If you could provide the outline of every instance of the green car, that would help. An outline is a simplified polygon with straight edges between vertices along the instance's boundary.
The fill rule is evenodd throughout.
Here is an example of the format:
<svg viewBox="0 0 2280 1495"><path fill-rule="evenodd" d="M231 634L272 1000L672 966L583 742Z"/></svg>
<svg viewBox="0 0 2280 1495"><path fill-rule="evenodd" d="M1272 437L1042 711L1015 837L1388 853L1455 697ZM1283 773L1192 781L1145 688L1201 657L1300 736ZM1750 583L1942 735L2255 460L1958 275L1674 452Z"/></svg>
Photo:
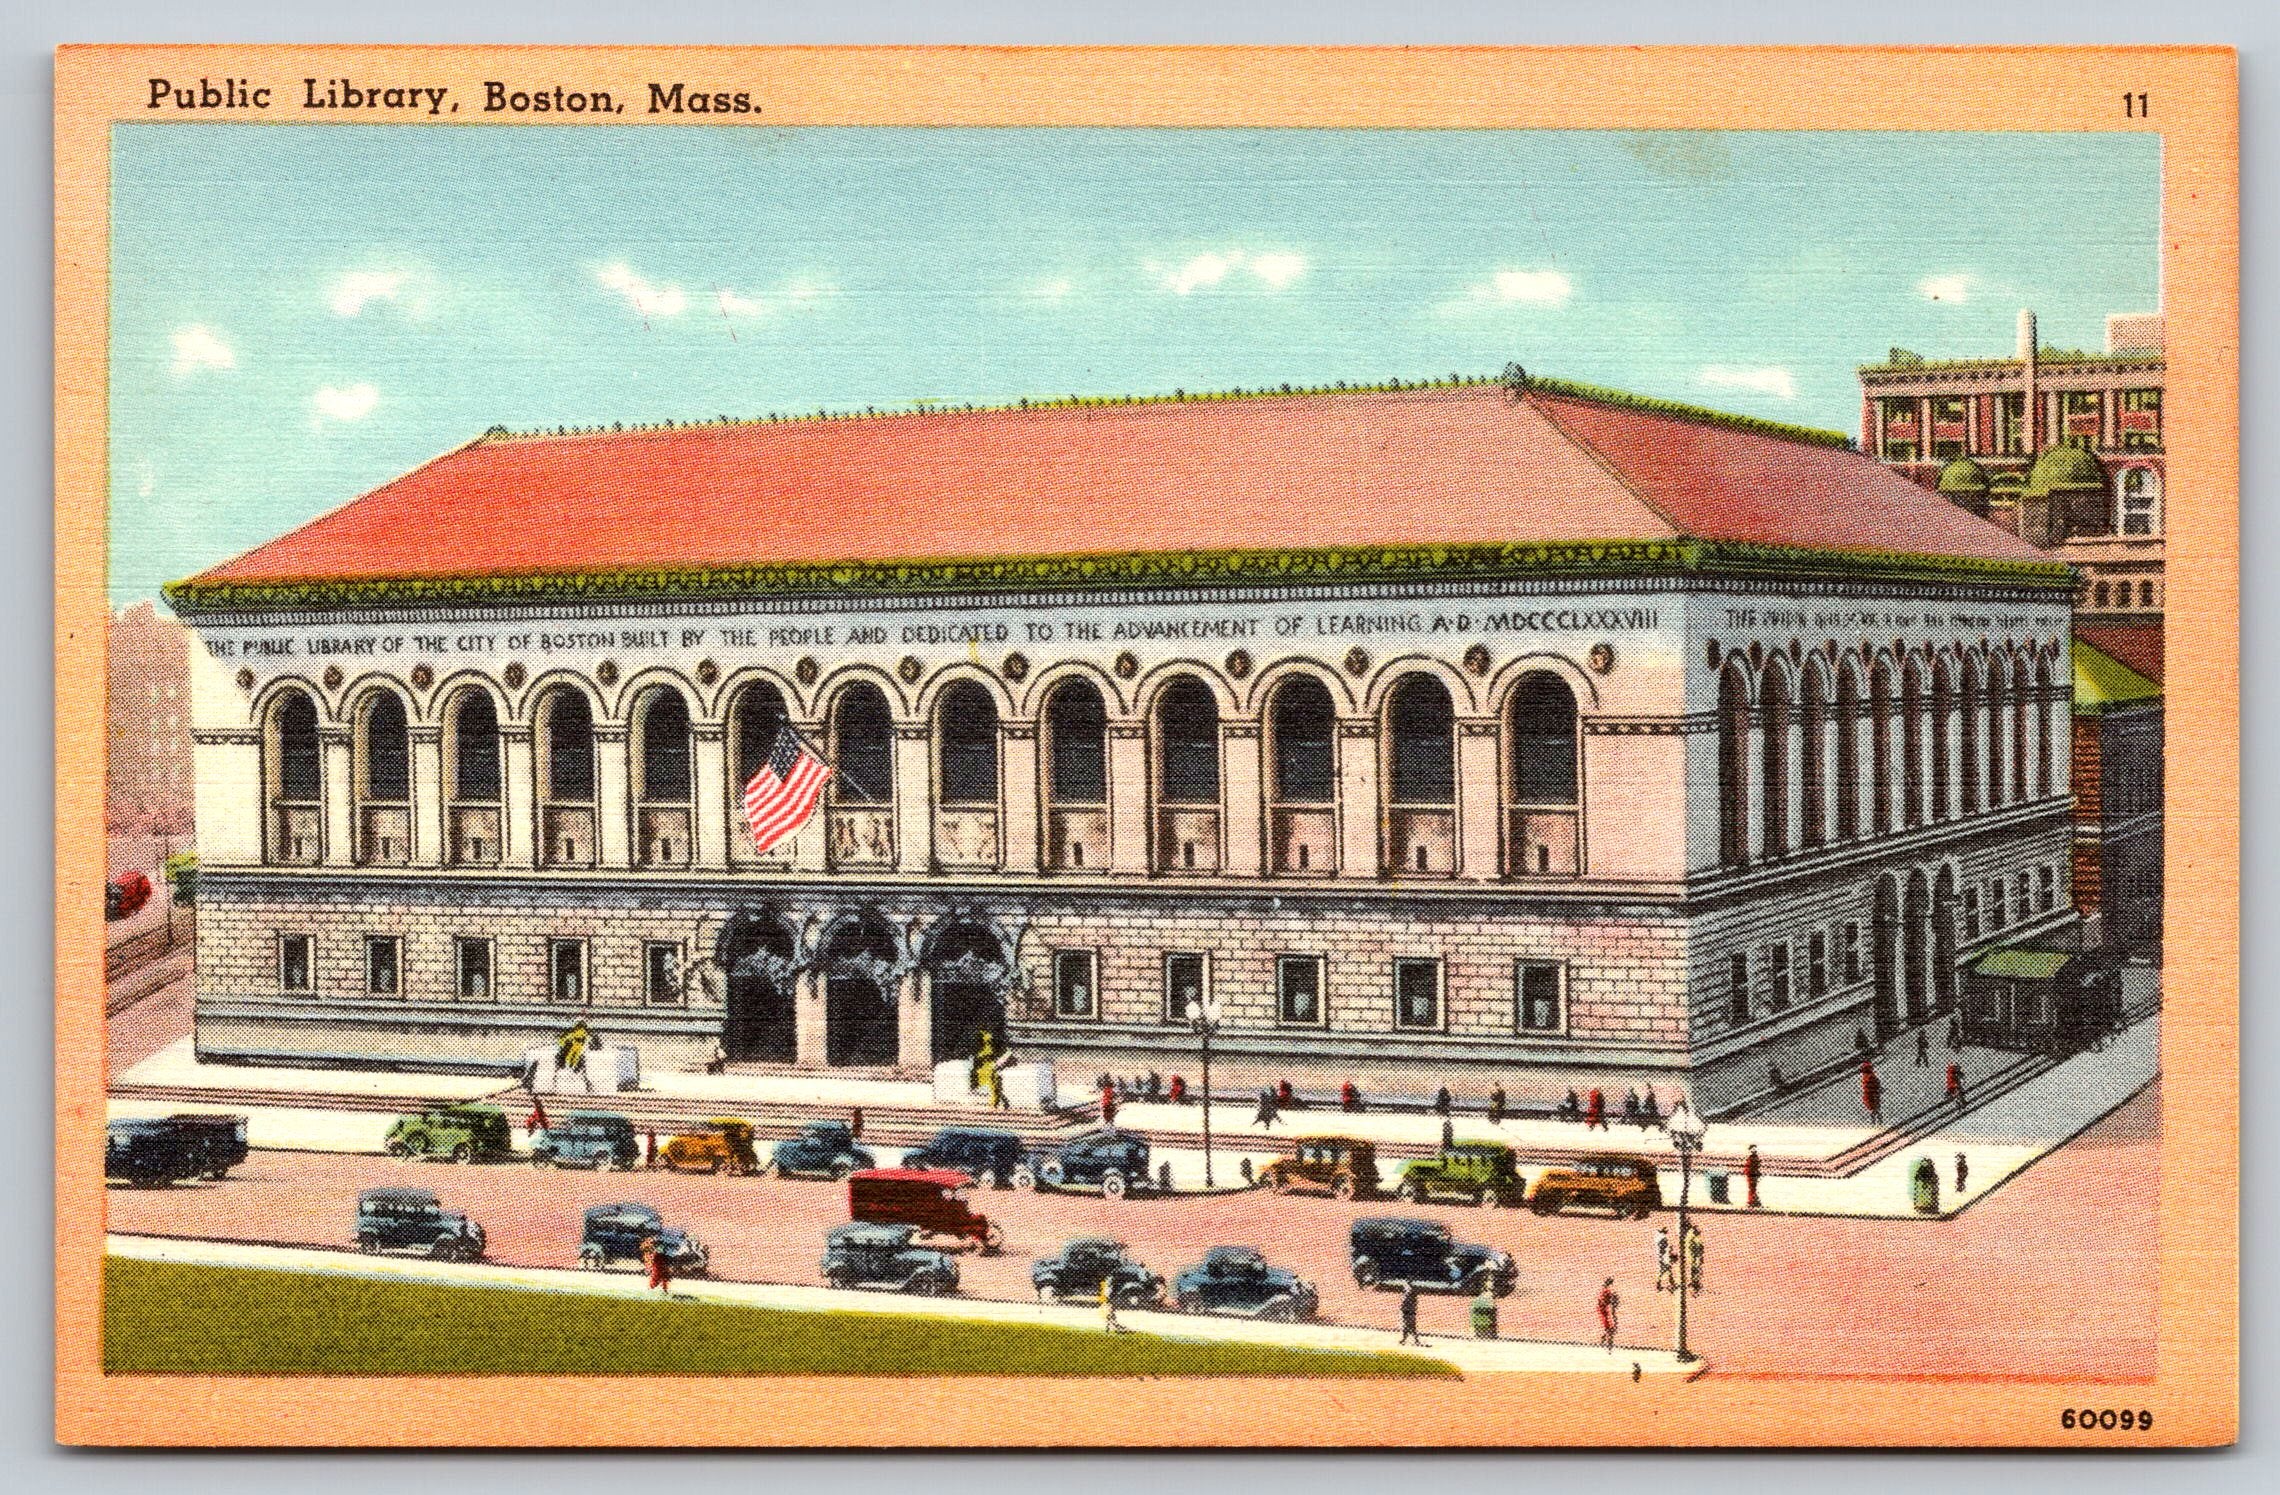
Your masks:
<svg viewBox="0 0 2280 1495"><path fill-rule="evenodd" d="M403 1158L444 1157L463 1163L507 1157L512 1153L507 1115L499 1107L481 1104L437 1105L416 1113L399 1116L386 1135L385 1148L390 1155Z"/></svg>
<svg viewBox="0 0 2280 1495"><path fill-rule="evenodd" d="M1460 1143L1441 1151L1436 1157L1412 1162L1404 1171L1397 1192L1401 1199L1414 1204L1430 1202L1464 1202L1489 1208L1518 1207L1525 1202L1525 1188L1512 1148L1492 1143Z"/></svg>

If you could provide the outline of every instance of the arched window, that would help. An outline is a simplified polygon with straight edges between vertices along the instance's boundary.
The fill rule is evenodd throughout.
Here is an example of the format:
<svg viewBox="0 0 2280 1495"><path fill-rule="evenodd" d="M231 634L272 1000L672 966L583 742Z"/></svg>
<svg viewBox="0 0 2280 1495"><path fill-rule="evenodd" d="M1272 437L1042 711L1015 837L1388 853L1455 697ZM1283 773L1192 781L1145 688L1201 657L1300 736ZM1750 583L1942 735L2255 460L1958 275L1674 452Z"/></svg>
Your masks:
<svg viewBox="0 0 2280 1495"><path fill-rule="evenodd" d="M595 860L595 766L592 712L585 694L567 684L551 687L539 701L534 732L539 754L541 860L547 866L591 866Z"/></svg>
<svg viewBox="0 0 2280 1495"><path fill-rule="evenodd" d="M1859 734L1861 726L1861 700L1857 675L1849 663L1838 668L1836 720L1836 743L1837 835L1840 841L1854 840L1862 835L1860 784Z"/></svg>
<svg viewBox="0 0 2280 1495"><path fill-rule="evenodd" d="M2110 593L2108 583L2101 581L2094 583L2092 590L2092 606L2101 609L2106 608L2109 604Z"/></svg>
<svg viewBox="0 0 2280 1495"><path fill-rule="evenodd" d="M938 771L942 804L970 808L996 808L999 789L999 711L989 691L972 680L953 682L943 693L937 708Z"/></svg>
<svg viewBox="0 0 2280 1495"><path fill-rule="evenodd" d="M1990 810L2006 804L2005 765L2007 753L2007 737L2011 720L2009 708L2010 679L2008 662L2002 654L1994 653L1989 659L1985 706L1986 771L1987 783L1985 803Z"/></svg>
<svg viewBox="0 0 2280 1495"><path fill-rule="evenodd" d="M1738 668L1729 668L1721 675L1718 707L1720 860L1727 865L1739 865L1750 860L1750 745L1751 707L1747 682Z"/></svg>
<svg viewBox="0 0 2280 1495"><path fill-rule="evenodd" d="M1955 713L1955 699L1948 662L1936 660L1933 667L1929 754L1930 819L1943 821L1955 817L1953 786L1951 742Z"/></svg>
<svg viewBox="0 0 2280 1495"><path fill-rule="evenodd" d="M1801 763L1802 816L1801 841L1806 848L1817 848L1825 844L1827 837L1826 757L1828 728L1827 672L1818 655L1811 660L1806 671L1801 707L1802 732Z"/></svg>
<svg viewBox="0 0 2280 1495"><path fill-rule="evenodd" d="M354 785L357 805L357 861L368 865L403 865L411 859L410 762L407 718L401 701L391 690L377 689L368 694L356 714Z"/></svg>
<svg viewBox="0 0 2280 1495"><path fill-rule="evenodd" d="M1270 831L1274 870L1285 873L1324 874L1336 870L1336 830L1335 706L1328 688L1316 677L1294 673L1275 688L1268 707Z"/></svg>
<svg viewBox="0 0 2280 1495"><path fill-rule="evenodd" d="M892 715L883 691L865 680L849 684L838 696L831 719L832 757L835 770L831 783L833 801L844 806L891 805L894 796Z"/></svg>
<svg viewBox="0 0 2280 1495"><path fill-rule="evenodd" d="M1886 659L1879 659L1872 674L1870 695L1871 781L1873 796L1873 832L1889 833L1899 828L1893 733L1894 689L1891 663Z"/></svg>
<svg viewBox="0 0 2280 1495"><path fill-rule="evenodd" d="M1904 667L1901 706L1904 762L1902 784L1902 822L1910 828L1922 824L1925 818L1925 802L1929 776L1927 760L1927 702L1920 662L1912 657Z"/></svg>
<svg viewBox="0 0 2280 1495"><path fill-rule="evenodd" d="M671 686L655 686L644 691L635 703L633 715L633 788L636 817L636 853L641 865L649 867L687 866L692 862L693 821L692 748L690 720L685 698Z"/></svg>
<svg viewBox="0 0 2280 1495"><path fill-rule="evenodd" d="M1980 812L1982 784L1982 691L1979 666L1975 657L1966 656L1962 666L1962 684L1959 716L1961 749L1959 782L1962 816L1973 816Z"/></svg>
<svg viewBox="0 0 2280 1495"><path fill-rule="evenodd" d="M2161 475L2148 467L2131 467L2122 472L2120 491L2120 534L2130 537L2151 537L2161 534Z"/></svg>
<svg viewBox="0 0 2280 1495"><path fill-rule="evenodd" d="M1545 672L1526 675L1512 693L1506 717L1507 756L1506 793L1509 872L1520 875L1574 875L1579 871L1577 706L1573 692L1564 680Z"/></svg>
<svg viewBox="0 0 2280 1495"><path fill-rule="evenodd" d="M1763 727L1760 770L1764 808L1763 852L1769 857L1778 857L1791 851L1791 806L1789 764L1792 731L1790 691L1786 672L1776 663L1769 663L1760 681L1760 711Z"/></svg>
<svg viewBox="0 0 2280 1495"><path fill-rule="evenodd" d="M445 742L448 812L448 852L453 865L498 865L503 851L503 783L499 728L495 703L487 690L470 686L460 691L445 714Z"/></svg>
<svg viewBox="0 0 2280 1495"><path fill-rule="evenodd" d="M772 682L761 680L742 685L733 695L727 715L728 753L732 771L726 788L731 858L740 861L755 856L744 800L746 788L768 762L789 716L781 690ZM770 850L778 861L791 855L793 838L786 838Z"/></svg>
<svg viewBox="0 0 2280 1495"><path fill-rule="evenodd" d="M323 780L316 708L308 695L297 689L283 690L268 711L264 730L265 788L269 803L267 860L283 864L313 864L321 860L323 837Z"/></svg>
<svg viewBox="0 0 2280 1495"><path fill-rule="evenodd" d="M1384 846L1389 867L1400 872L1447 874L1455 871L1455 715L1450 695L1439 679L1419 671L1399 681L1388 700L1385 717L1386 754Z"/></svg>
<svg viewBox="0 0 2280 1495"><path fill-rule="evenodd" d="M2023 658L2014 664L2011 700L2013 718L2009 760L2009 799L2015 803L2028 798L2027 768L2031 710L2037 700L2034 686Z"/></svg>
<svg viewBox="0 0 2280 1495"><path fill-rule="evenodd" d="M1109 863L1108 791L1105 702L1098 688L1089 679L1073 678L1057 686L1047 701L1044 717L1046 739L1049 865L1057 870L1105 870Z"/></svg>
<svg viewBox="0 0 2280 1495"><path fill-rule="evenodd" d="M1219 827L1220 773L1218 700L1208 686L1190 675L1169 681L1155 698L1153 730L1157 795L1156 867L1170 871L1214 871L1219 863Z"/></svg>

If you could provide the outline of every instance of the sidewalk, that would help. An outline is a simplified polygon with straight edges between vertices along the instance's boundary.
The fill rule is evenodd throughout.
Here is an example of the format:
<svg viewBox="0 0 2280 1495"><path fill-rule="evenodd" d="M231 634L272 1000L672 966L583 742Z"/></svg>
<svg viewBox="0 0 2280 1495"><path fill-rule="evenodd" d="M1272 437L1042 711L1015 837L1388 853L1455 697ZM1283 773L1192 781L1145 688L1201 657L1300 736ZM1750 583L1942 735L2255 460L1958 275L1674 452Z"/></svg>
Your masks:
<svg viewBox="0 0 2280 1495"><path fill-rule="evenodd" d="M335 1274L376 1279L639 1298L646 1292L641 1274L435 1262L416 1258L370 1257L348 1251L286 1248L115 1234L106 1237L107 1254L141 1260ZM674 1285L676 1299L800 1311L932 1316L979 1322L1016 1323L1083 1329L1095 1327L1098 1319L1081 1306L911 1296L789 1285L681 1279ZM1667 1350L1620 1347L1612 1354L1591 1343L1436 1338L1426 1346L1427 1353L1469 1375L1492 1373L1579 1372L1630 1375L1634 1364L1646 1373L1700 1376L1708 1362L1681 1363ZM1129 1330L1170 1339L1267 1344L1295 1348L1403 1353L1385 1331L1342 1326L1267 1324L1250 1320L1131 1310L1118 1315Z"/></svg>

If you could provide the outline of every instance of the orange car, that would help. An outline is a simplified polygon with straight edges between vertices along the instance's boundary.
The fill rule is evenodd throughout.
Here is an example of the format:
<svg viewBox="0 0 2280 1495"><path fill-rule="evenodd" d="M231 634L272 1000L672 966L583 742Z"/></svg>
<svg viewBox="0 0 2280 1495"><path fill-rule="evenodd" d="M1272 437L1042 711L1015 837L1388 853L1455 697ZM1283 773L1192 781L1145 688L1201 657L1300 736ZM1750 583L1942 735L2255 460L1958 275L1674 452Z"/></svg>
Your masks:
<svg viewBox="0 0 2280 1495"><path fill-rule="evenodd" d="M741 1174L758 1172L758 1163L753 1141L753 1124L737 1118L713 1118L700 1126L674 1136L659 1148L659 1160L669 1171Z"/></svg>

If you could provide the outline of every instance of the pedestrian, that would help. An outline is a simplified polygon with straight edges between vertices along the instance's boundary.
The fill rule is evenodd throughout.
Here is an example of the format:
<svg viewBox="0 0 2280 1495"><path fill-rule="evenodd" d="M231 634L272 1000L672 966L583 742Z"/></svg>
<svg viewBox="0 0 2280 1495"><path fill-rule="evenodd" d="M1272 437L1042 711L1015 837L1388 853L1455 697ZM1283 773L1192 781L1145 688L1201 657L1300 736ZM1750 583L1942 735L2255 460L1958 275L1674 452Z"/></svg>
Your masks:
<svg viewBox="0 0 2280 1495"><path fill-rule="evenodd" d="M1589 1093L1588 1106L1585 1117L1586 1130L1596 1127L1602 1130L1607 1129L1604 1095L1598 1087L1593 1087Z"/></svg>
<svg viewBox="0 0 2280 1495"><path fill-rule="evenodd" d="M860 1140L863 1134L864 1116L861 1107L851 1107L849 1123L851 1139Z"/></svg>
<svg viewBox="0 0 2280 1495"><path fill-rule="evenodd" d="M1871 1061L1863 1059L1860 1069L1861 1090L1864 1109L1871 1120L1881 1125L1881 1111L1882 1085Z"/></svg>
<svg viewBox="0 0 2280 1495"><path fill-rule="evenodd" d="M1581 1119L1582 1109L1575 1089L1570 1086L1558 1108L1558 1116L1562 1121L1574 1122Z"/></svg>
<svg viewBox="0 0 2280 1495"><path fill-rule="evenodd" d="M1747 1194L1747 1208L1761 1208L1759 1189L1762 1164L1756 1146L1752 1143L1747 1150L1744 1165L1744 1172Z"/></svg>
<svg viewBox="0 0 2280 1495"><path fill-rule="evenodd" d="M1947 1035L1947 1045L1951 1052L1960 1053L1963 1046L1963 1035L1960 1012L1951 1017Z"/></svg>
<svg viewBox="0 0 2280 1495"><path fill-rule="evenodd" d="M1856 1052L1865 1057L1872 1052L1872 1046L1865 1028L1856 1026L1855 1041Z"/></svg>
<svg viewBox="0 0 2280 1495"><path fill-rule="evenodd" d="M1278 1111L1301 1108L1300 1102L1296 1096L1292 1082L1287 1078L1278 1082L1275 1094Z"/></svg>
<svg viewBox="0 0 2280 1495"><path fill-rule="evenodd" d="M1438 1090L1433 1103L1434 1114L1446 1117L1451 1114L1453 1106L1453 1097L1447 1085L1442 1085Z"/></svg>
<svg viewBox="0 0 2280 1495"><path fill-rule="evenodd" d="M1767 1086L1769 1091L1776 1095L1781 1094L1786 1088L1786 1081L1778 1064L1769 1063L1767 1069Z"/></svg>
<svg viewBox="0 0 2280 1495"><path fill-rule="evenodd" d="M1698 1225L1690 1222L1684 1238L1684 1249L1687 1271L1687 1282L1692 1292L1698 1294L1702 1291L1702 1277L1705 1252L1704 1240Z"/></svg>
<svg viewBox="0 0 2280 1495"><path fill-rule="evenodd" d="M1641 1125L1641 1102L1636 1086L1627 1089L1624 1105L1624 1119L1628 1125Z"/></svg>
<svg viewBox="0 0 2280 1495"><path fill-rule="evenodd" d="M653 1170L657 1167L657 1140L655 1128L651 1127L646 1132L645 1168Z"/></svg>
<svg viewBox="0 0 2280 1495"><path fill-rule="evenodd" d="M1269 1131L1277 1119L1276 1099L1273 1091L1263 1086L1258 1093L1257 1110L1253 1123Z"/></svg>
<svg viewBox="0 0 2280 1495"><path fill-rule="evenodd" d="M985 1085L990 1110L1008 1110L1010 1106L1004 1089L1001 1066L996 1061L986 1066Z"/></svg>
<svg viewBox="0 0 2280 1495"><path fill-rule="evenodd" d="M1642 1103L1642 1127L1657 1128L1664 1126L1664 1120L1657 1095L1650 1085L1645 1091Z"/></svg>
<svg viewBox="0 0 2280 1495"><path fill-rule="evenodd" d="M1418 1314L1419 1294L1416 1286L1413 1282L1404 1287L1400 1305L1401 1333L1398 1344L1416 1344L1422 1346L1424 1342L1418 1330Z"/></svg>
<svg viewBox="0 0 2280 1495"><path fill-rule="evenodd" d="M1507 1095L1500 1082L1492 1087L1488 1102L1488 1120L1491 1125L1501 1125L1505 1114L1507 1099Z"/></svg>
<svg viewBox="0 0 2280 1495"><path fill-rule="evenodd" d="M1612 1353L1618 1328L1618 1318L1620 1302L1612 1277L1607 1277L1598 1295L1596 1306L1600 1330L1600 1341L1605 1349Z"/></svg>
<svg viewBox="0 0 2280 1495"><path fill-rule="evenodd" d="M1104 1275L1100 1281L1099 1292L1103 1332L1113 1335L1124 1331L1117 1319L1117 1306L1111 1275Z"/></svg>
<svg viewBox="0 0 2280 1495"><path fill-rule="evenodd" d="M1357 1085L1349 1079L1342 1085L1340 1097L1342 1109L1349 1113L1357 1113L1363 1110L1361 1095Z"/></svg>
<svg viewBox="0 0 2280 1495"><path fill-rule="evenodd" d="M1162 1078L1159 1072L1152 1070L1147 1074L1144 1094L1146 1100L1152 1103L1161 1101L1163 1094Z"/></svg>
<svg viewBox="0 0 2280 1495"><path fill-rule="evenodd" d="M550 1120L544 1107L542 1098L534 1094L532 1110L526 1120L526 1127L535 1140L550 1129Z"/></svg>
<svg viewBox="0 0 2280 1495"><path fill-rule="evenodd" d="M1113 1086L1104 1083L1100 1089L1100 1119L1104 1127L1114 1126L1117 1107L1117 1099Z"/></svg>
<svg viewBox="0 0 2280 1495"><path fill-rule="evenodd" d="M1917 1030L1915 1063L1917 1067L1929 1067L1931 1062L1930 1035L1927 1027L1921 1027Z"/></svg>
<svg viewBox="0 0 2280 1495"><path fill-rule="evenodd" d="M1455 1142L1453 1123L1453 1119L1444 1116L1442 1123L1441 1132L1441 1149L1445 1153L1453 1149Z"/></svg>
<svg viewBox="0 0 2280 1495"><path fill-rule="evenodd" d="M722 1043L716 1038L704 1067L706 1075L720 1075L724 1073L728 1057Z"/></svg>
<svg viewBox="0 0 2280 1495"><path fill-rule="evenodd" d="M641 1244L641 1256L647 1268L647 1286L658 1290L667 1298L671 1298L671 1270L670 1259L653 1237L645 1237Z"/></svg>
<svg viewBox="0 0 2280 1495"><path fill-rule="evenodd" d="M1654 1240L1656 1271L1655 1287L1657 1291L1676 1291L1678 1286L1676 1277L1677 1257L1667 1228L1657 1228Z"/></svg>
<svg viewBox="0 0 2280 1495"><path fill-rule="evenodd" d="M1969 1169L1966 1155L1959 1150L1955 1155L1955 1191L1959 1195L1965 1192L1968 1186Z"/></svg>
<svg viewBox="0 0 2280 1495"><path fill-rule="evenodd" d="M1959 1063L1952 1062L1948 1065L1946 1087L1946 1098L1957 1115L1964 1110L1965 1091L1962 1071Z"/></svg>
<svg viewBox="0 0 2280 1495"><path fill-rule="evenodd" d="M1169 1102L1176 1105L1188 1104L1187 1088L1183 1076L1175 1074L1170 1077L1166 1093Z"/></svg>

